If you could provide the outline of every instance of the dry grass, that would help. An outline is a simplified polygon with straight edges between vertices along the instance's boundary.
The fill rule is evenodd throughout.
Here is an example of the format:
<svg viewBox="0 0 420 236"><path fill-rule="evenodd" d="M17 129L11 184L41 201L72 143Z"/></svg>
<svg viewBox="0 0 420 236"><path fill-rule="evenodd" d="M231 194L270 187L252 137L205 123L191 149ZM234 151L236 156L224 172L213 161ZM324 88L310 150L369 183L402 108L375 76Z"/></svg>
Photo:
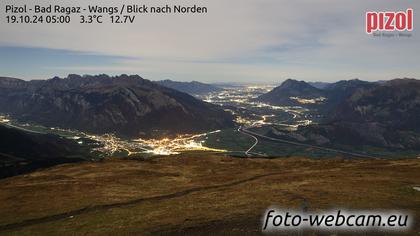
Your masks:
<svg viewBox="0 0 420 236"><path fill-rule="evenodd" d="M305 198L311 209L345 208L350 209L406 209L414 212L418 221L420 214L420 193L411 188L420 185L420 160L313 160L301 158L273 159L243 159L197 154L185 154L184 155L156 158L148 161L126 160L112 160L96 163L68 164L0 181L0 226L63 213L91 206L106 205L106 208L94 208L70 217L63 217L42 222L28 223L8 229L0 230L0 234L31 235L62 235L87 234L91 235L126 234L189 234L194 235L211 233L241 235L259 233L260 219L266 208L273 205L286 208L298 208ZM418 226L410 233L415 234L420 231ZM116 206L108 205L114 203L124 203ZM169 195L178 192L185 193L178 195Z"/></svg>

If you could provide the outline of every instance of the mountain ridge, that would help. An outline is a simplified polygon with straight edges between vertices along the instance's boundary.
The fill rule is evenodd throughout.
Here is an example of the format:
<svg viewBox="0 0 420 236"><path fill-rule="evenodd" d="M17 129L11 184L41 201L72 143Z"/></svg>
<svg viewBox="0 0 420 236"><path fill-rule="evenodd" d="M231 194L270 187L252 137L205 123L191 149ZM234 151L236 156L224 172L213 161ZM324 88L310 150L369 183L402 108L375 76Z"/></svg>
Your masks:
<svg viewBox="0 0 420 236"><path fill-rule="evenodd" d="M300 137L300 141L325 145L340 144L355 146L369 145L394 149L403 149L420 150L420 129L418 125L420 118L420 81L415 79L407 78L396 79L381 83L368 82L358 80L340 81L330 85L325 88L325 95L327 98L327 102L316 107L323 114L324 118L317 123L306 126L300 126L297 131L288 132L277 132L276 136L281 136L293 139Z"/></svg>
<svg viewBox="0 0 420 236"><path fill-rule="evenodd" d="M109 133L114 133L120 136L133 137L153 137L186 133L195 133L224 128L233 126L233 119L230 113L224 111L218 106L201 101L185 93L161 86L137 75L123 75L111 77L103 74L94 76L87 75L83 76L71 74L65 78L54 77L48 80L34 81L13 80L12 82L0 79L0 111L9 114L13 117L25 121L31 121L48 126L75 129L96 134Z"/></svg>
<svg viewBox="0 0 420 236"><path fill-rule="evenodd" d="M322 97L324 94L322 90L314 87L304 81L299 81L291 79L288 79L279 86L275 88L269 92L262 95L257 98L258 101L266 102L275 105L292 106L296 106L302 104L294 98L295 97L305 99L312 99Z"/></svg>

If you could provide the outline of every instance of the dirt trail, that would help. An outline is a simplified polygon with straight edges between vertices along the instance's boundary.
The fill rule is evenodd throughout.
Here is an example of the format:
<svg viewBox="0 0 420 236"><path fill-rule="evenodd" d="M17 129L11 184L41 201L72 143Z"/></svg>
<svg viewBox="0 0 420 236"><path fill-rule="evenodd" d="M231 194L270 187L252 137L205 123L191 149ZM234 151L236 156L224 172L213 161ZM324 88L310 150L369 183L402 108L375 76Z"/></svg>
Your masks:
<svg viewBox="0 0 420 236"><path fill-rule="evenodd" d="M258 175L248 178L224 184L214 185L209 186L197 187L169 194L157 196L135 199L130 201L110 204L91 206L72 211L62 213L38 218L30 219L19 222L9 224L5 225L0 225L0 231L12 230L17 229L28 226L52 222L62 220L67 218L101 210L106 210L114 208L118 208L138 204L145 202L152 202L164 200L181 197L192 193L231 187L256 180L267 177L272 176L283 174L285 174L281 172L274 173L270 173ZM290 197L297 199L300 199L300 197L294 195Z"/></svg>

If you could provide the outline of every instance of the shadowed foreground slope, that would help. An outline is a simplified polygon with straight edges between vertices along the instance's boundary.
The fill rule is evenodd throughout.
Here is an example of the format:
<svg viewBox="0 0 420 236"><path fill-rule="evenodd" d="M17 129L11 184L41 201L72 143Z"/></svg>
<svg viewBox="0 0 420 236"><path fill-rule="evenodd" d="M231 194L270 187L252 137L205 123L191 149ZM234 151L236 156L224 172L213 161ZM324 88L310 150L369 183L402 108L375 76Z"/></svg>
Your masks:
<svg viewBox="0 0 420 236"><path fill-rule="evenodd" d="M78 162L89 160L94 158L89 149L76 143L75 141L51 134L44 134L24 131L14 128L7 127L0 124L0 178L3 178L30 172L36 169L41 168L49 167L60 164Z"/></svg>
<svg viewBox="0 0 420 236"><path fill-rule="evenodd" d="M157 158L147 161L125 160L112 160L96 163L67 164L26 175L0 180L0 234L36 235L55 234L92 234L96 235L113 234L175 234L186 235L209 234L252 235L260 233L260 220L267 207L274 205L285 208L298 208L305 199L311 210L336 208L355 209L402 209L414 211L418 221L420 213L420 192L416 192L412 187L420 185L420 159L406 160L312 160L300 158L276 159L240 159L199 154L182 154L184 155ZM418 224L412 233L419 232Z"/></svg>

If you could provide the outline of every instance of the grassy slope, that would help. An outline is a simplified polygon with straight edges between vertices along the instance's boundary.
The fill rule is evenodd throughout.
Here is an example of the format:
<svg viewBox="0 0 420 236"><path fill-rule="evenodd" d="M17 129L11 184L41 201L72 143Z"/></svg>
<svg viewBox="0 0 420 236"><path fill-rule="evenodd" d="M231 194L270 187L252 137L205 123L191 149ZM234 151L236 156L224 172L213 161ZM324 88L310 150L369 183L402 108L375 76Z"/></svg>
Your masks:
<svg viewBox="0 0 420 236"><path fill-rule="evenodd" d="M193 154L158 158L147 161L125 160L112 160L96 163L67 164L21 176L0 180L0 234L32 235L37 234L92 234L97 235L135 233L133 234L172 233L196 235L200 232L232 233L239 235L259 233L260 219L266 208L272 205L287 208L299 208L303 198L307 200L310 209L348 208L353 209L411 209L416 215L417 223L420 215L420 192L413 191L412 187L420 184L420 160L368 160L364 161L336 160L312 160L300 158L294 158L267 160L263 159L243 159ZM36 219L79 209L91 206L84 211L55 218L26 223L6 230L2 226L30 219ZM418 224L412 234L420 231ZM113 207L112 203L123 203ZM105 207L91 207L102 205Z"/></svg>

